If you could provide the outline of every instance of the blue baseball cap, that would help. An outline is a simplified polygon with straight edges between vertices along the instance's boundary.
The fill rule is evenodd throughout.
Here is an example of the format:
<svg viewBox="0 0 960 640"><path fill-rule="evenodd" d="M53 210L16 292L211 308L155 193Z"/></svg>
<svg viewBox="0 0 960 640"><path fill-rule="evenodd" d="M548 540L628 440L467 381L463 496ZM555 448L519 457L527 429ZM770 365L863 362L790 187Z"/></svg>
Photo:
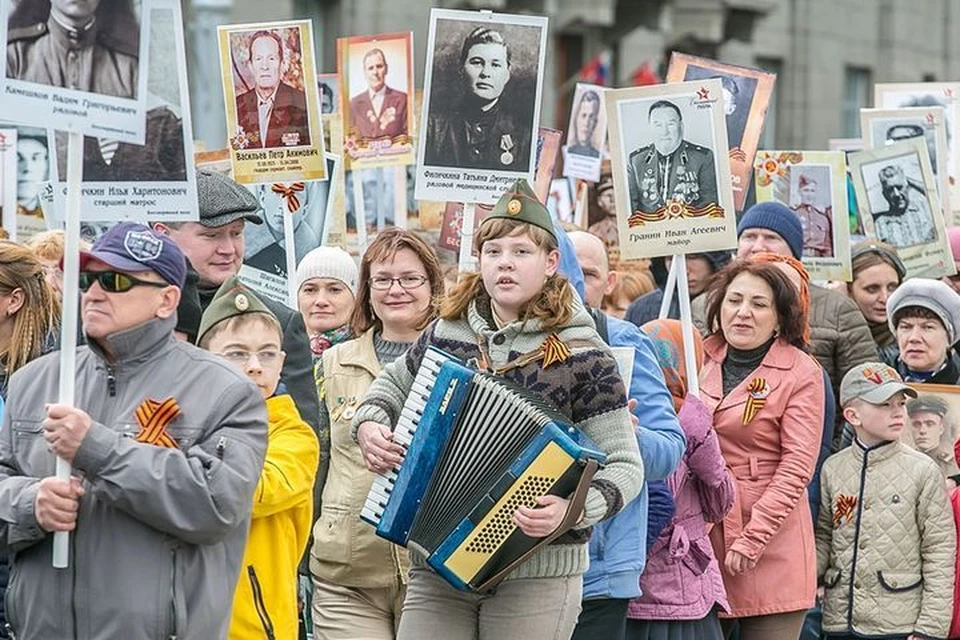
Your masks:
<svg viewBox="0 0 960 640"><path fill-rule="evenodd" d="M111 228L97 240L91 249L80 253L80 270L83 271L90 260L96 260L120 271L134 273L152 270L172 285L182 288L185 282L187 270L185 257L176 243L168 236L160 234L140 223L122 222Z"/></svg>

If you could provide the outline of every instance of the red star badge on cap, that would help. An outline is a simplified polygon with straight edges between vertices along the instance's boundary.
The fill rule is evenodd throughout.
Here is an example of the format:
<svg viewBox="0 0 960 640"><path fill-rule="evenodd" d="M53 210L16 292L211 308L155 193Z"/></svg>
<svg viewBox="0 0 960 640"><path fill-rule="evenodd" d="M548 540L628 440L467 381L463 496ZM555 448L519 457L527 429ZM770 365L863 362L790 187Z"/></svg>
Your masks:
<svg viewBox="0 0 960 640"><path fill-rule="evenodd" d="M701 87L701 88L697 93L698 97L702 100L706 100L709 99L710 94L709 90L705 87Z"/></svg>

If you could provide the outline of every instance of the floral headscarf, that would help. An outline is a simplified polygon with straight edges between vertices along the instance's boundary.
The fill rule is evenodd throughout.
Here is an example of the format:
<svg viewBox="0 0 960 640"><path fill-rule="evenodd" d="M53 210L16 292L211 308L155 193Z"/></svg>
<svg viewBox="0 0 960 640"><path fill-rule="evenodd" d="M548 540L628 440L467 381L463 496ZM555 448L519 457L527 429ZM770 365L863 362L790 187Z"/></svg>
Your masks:
<svg viewBox="0 0 960 640"><path fill-rule="evenodd" d="M683 350L682 326L680 320L666 319L659 319L644 324L642 329L651 340L668 388L674 401L675 410L679 410L687 393L686 366ZM701 334L694 329L693 334L696 365L698 370L703 366L703 344Z"/></svg>

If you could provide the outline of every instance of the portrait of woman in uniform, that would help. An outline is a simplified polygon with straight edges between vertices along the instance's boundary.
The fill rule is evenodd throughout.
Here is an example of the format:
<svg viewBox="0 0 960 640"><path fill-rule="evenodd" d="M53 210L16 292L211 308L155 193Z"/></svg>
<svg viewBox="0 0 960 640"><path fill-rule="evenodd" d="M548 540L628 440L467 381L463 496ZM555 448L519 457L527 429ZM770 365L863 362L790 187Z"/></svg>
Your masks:
<svg viewBox="0 0 960 640"><path fill-rule="evenodd" d="M476 20L477 14L468 13L474 20L436 19L428 47L427 57L432 63L424 131L424 164L430 166L521 172L531 171L536 138L542 35L544 30L538 25L510 24L514 16L496 15L487 20Z"/></svg>

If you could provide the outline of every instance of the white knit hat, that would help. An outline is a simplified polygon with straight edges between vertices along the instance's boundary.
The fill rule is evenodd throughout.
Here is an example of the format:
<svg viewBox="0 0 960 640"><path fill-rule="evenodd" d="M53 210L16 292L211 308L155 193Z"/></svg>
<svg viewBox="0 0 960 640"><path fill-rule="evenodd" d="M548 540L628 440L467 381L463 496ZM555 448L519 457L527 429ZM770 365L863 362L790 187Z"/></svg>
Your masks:
<svg viewBox="0 0 960 640"><path fill-rule="evenodd" d="M313 278L330 278L343 282L355 297L357 292L358 278L358 268L353 258L345 251L338 247L321 246L311 250L300 262L296 270L297 290L301 288L304 282Z"/></svg>

